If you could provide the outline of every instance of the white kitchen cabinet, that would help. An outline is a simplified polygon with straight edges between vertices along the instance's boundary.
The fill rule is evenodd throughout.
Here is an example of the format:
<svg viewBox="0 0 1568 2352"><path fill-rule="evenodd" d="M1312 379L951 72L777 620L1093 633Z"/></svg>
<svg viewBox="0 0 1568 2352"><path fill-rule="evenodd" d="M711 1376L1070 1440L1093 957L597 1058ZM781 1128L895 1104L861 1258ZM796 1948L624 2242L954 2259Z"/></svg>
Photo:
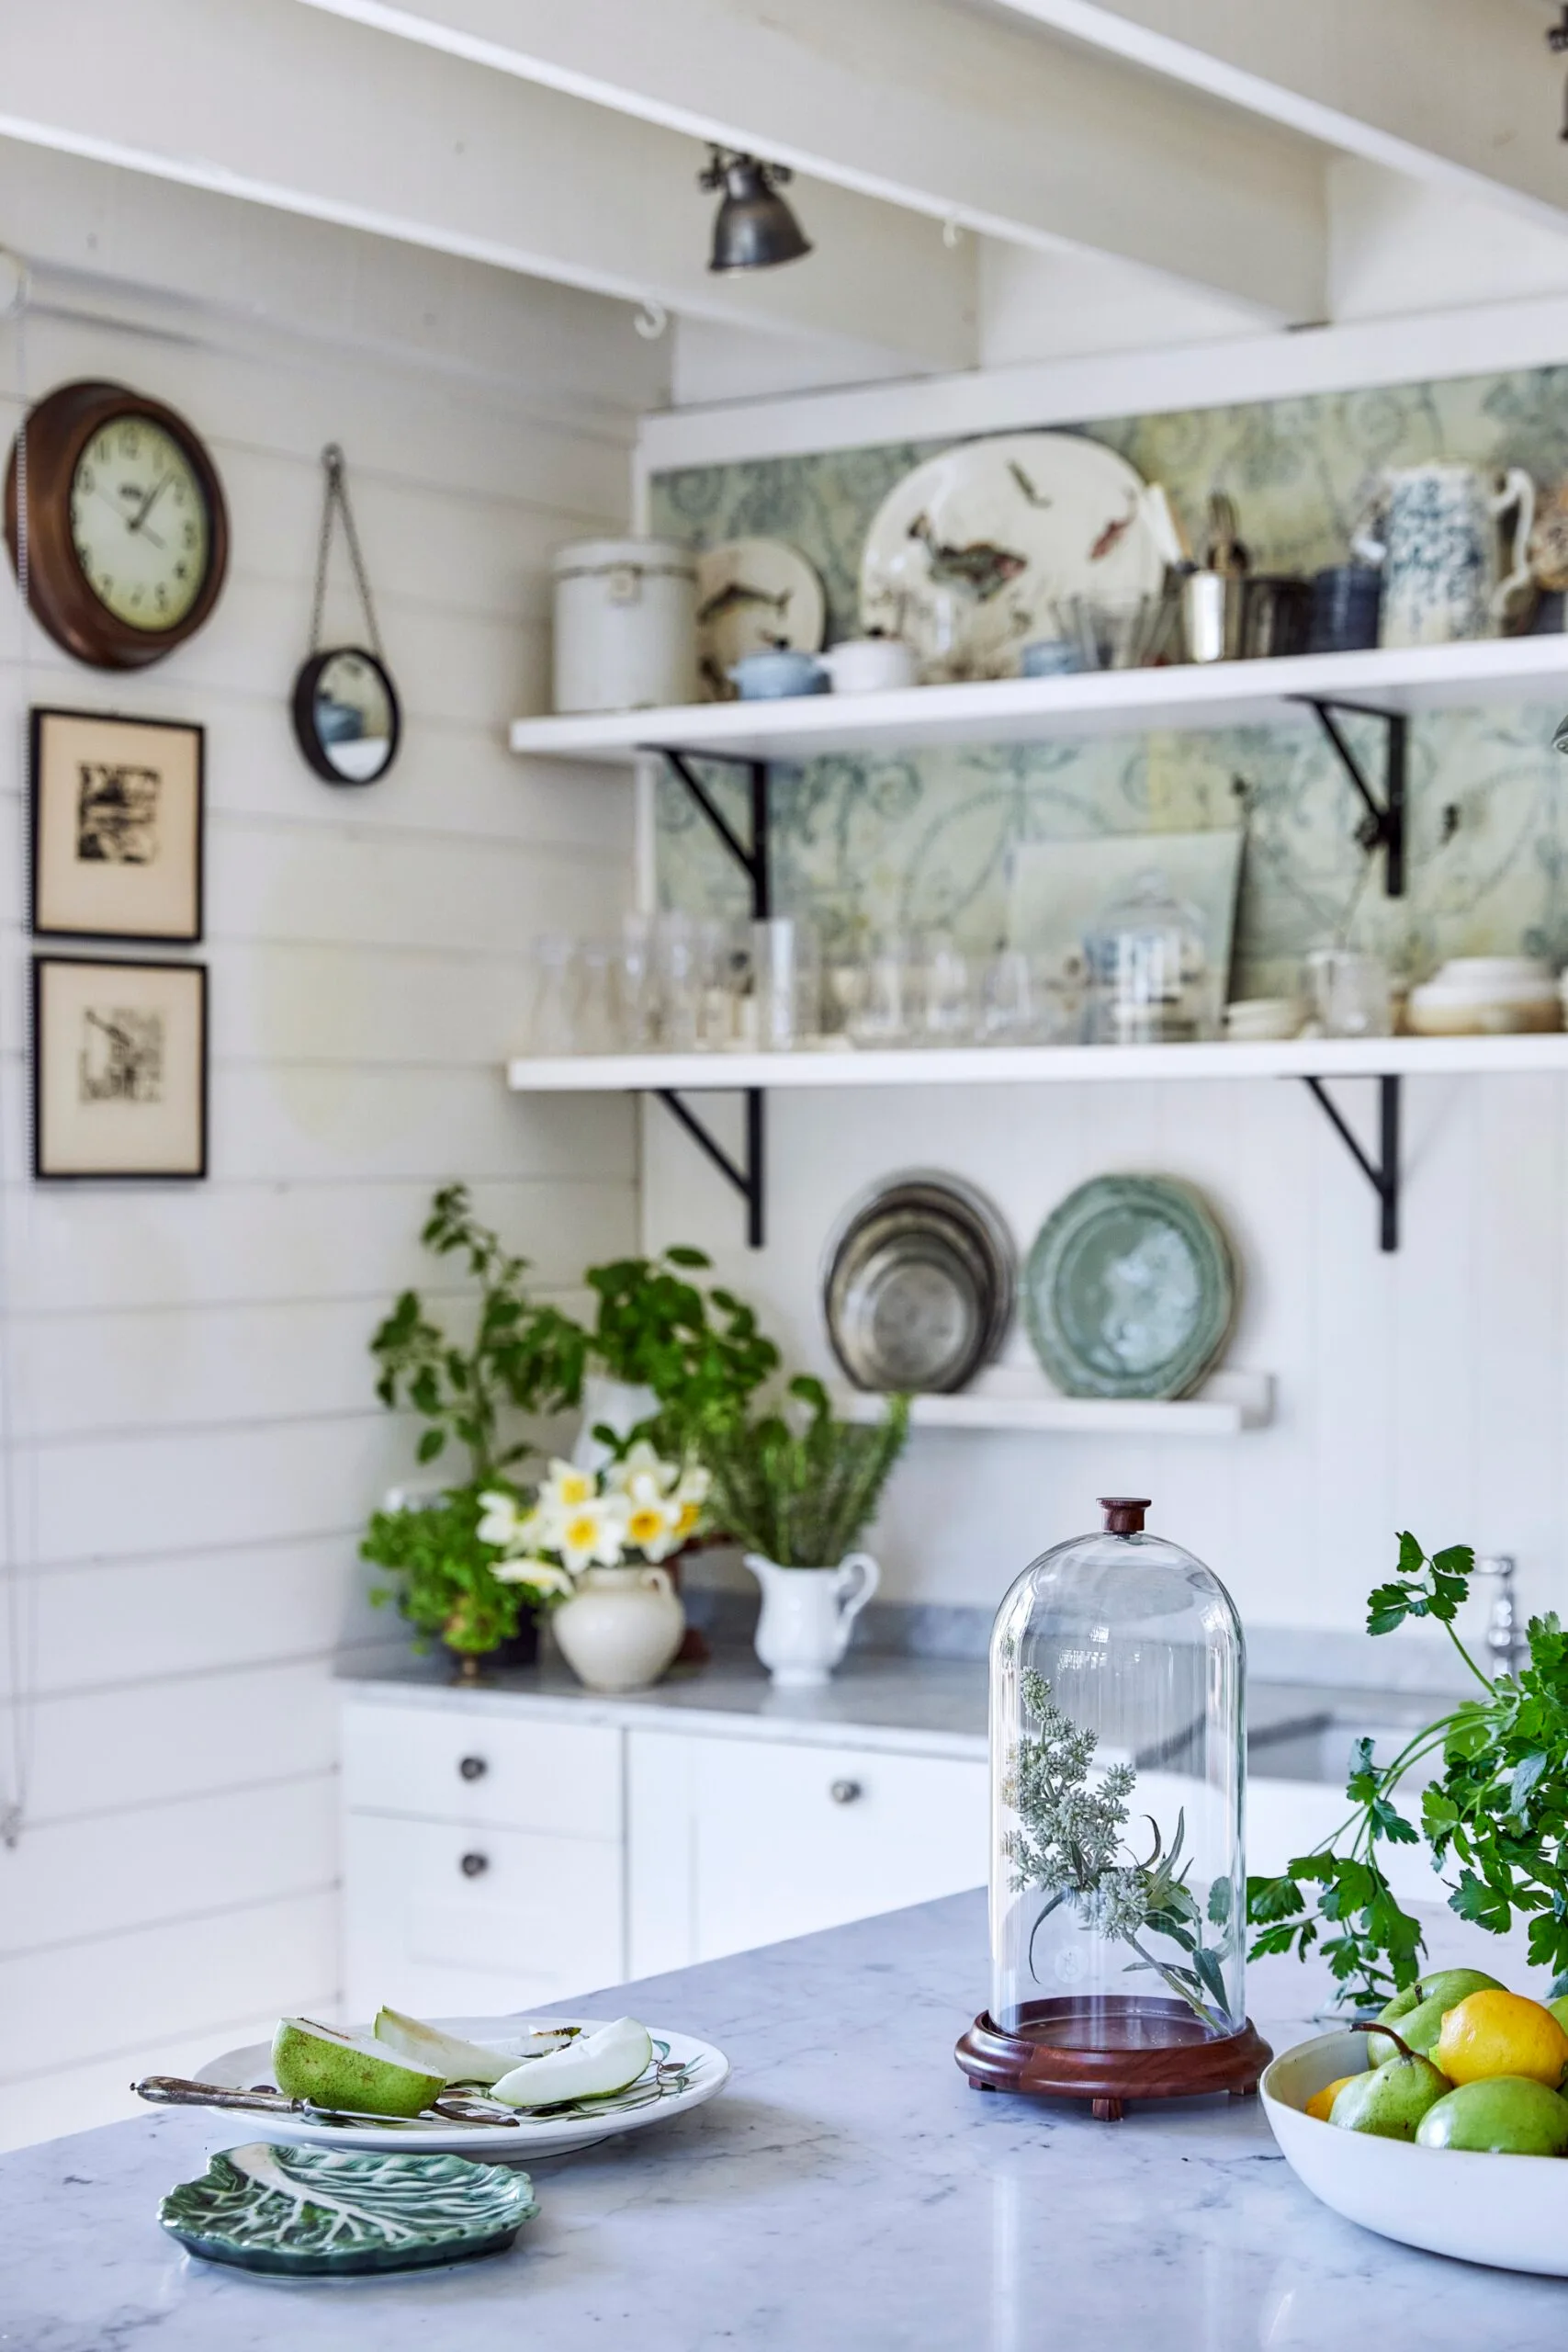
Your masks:
<svg viewBox="0 0 1568 2352"><path fill-rule="evenodd" d="M628 1953L634 1975L678 1967L981 1885L987 1868L988 1772L982 1761L843 1746L694 1737L634 1730L628 1733Z"/></svg>

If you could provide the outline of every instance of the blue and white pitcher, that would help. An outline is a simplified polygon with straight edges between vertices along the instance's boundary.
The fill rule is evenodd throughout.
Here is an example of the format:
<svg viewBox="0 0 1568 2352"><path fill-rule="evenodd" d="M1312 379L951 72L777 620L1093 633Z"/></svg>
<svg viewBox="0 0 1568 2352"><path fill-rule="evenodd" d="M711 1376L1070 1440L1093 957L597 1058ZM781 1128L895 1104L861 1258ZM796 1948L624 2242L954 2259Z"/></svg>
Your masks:
<svg viewBox="0 0 1568 2352"><path fill-rule="evenodd" d="M1379 503L1381 532L1357 543L1368 553L1382 553L1384 571L1381 642L1387 647L1411 647L1489 638L1500 634L1511 605L1531 587L1528 548L1534 520L1536 489L1528 472L1517 467L1503 474L1464 463L1436 462L1386 472ZM1504 522L1511 511L1515 515L1510 551L1504 559Z"/></svg>

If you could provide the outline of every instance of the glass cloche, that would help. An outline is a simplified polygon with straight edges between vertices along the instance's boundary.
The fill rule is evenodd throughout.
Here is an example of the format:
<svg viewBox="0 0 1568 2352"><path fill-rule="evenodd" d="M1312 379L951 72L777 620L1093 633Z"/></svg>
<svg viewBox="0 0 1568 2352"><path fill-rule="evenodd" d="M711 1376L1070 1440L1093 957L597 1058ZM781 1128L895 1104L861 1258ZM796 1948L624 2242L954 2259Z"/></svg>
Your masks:
<svg viewBox="0 0 1568 2352"><path fill-rule="evenodd" d="M1083 943L1090 977L1089 1042L1113 1045L1183 1042L1212 1038L1219 1035L1219 979L1206 949L1202 917L1196 909L1178 899L1164 873L1152 869L1140 876L1129 892L1103 909Z"/></svg>
<svg viewBox="0 0 1568 2352"><path fill-rule="evenodd" d="M1057 1544L1031 1566L1008 1592L996 1619L990 1658L992 1808L990 2009L959 2044L959 2062L977 2085L1093 2098L1097 2112L1119 2116L1122 2098L1252 2088L1269 2052L1245 2018L1244 1645L1235 1610L1217 1577L1182 1547L1144 1531L1146 1499L1109 1498L1104 1531Z"/></svg>

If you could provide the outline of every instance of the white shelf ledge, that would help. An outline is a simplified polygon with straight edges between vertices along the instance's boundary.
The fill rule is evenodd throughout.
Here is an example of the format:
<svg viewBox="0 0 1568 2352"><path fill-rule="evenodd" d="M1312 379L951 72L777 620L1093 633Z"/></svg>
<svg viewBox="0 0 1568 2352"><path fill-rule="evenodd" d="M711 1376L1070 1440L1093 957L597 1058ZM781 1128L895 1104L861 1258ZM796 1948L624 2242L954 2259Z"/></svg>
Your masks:
<svg viewBox="0 0 1568 2352"><path fill-rule="evenodd" d="M638 752L665 746L750 761L802 761L832 753L906 751L964 742L1013 742L1166 730L1205 731L1241 726L1312 723L1311 701L1335 701L1408 713L1495 702L1558 701L1568 697L1568 635L1551 635L1404 650L1389 650L927 687L859 695L815 695L768 703L714 703L612 714L517 719L511 728L511 748L518 753L598 763L629 763Z"/></svg>
<svg viewBox="0 0 1568 2352"><path fill-rule="evenodd" d="M547 1093L748 1090L831 1090L847 1088L1188 1080L1251 1078L1424 1076L1540 1073L1568 1075L1568 1035L1539 1034L1493 1037L1344 1039L1305 1038L1281 1042L1110 1046L1071 1046L892 1051L840 1050L518 1057L507 1065L507 1082L514 1091Z"/></svg>
<svg viewBox="0 0 1568 2352"><path fill-rule="evenodd" d="M1267 1426L1273 1415L1273 1377L1268 1374L1216 1373L1195 1397L1179 1400L1133 1400L1066 1397L1045 1387L1039 1373L1010 1367L993 1367L967 1390L952 1394L922 1395L912 1399L911 1422L917 1428L970 1430L1227 1438ZM880 1418L886 1399L846 1385L834 1390L834 1408L846 1419L863 1422Z"/></svg>

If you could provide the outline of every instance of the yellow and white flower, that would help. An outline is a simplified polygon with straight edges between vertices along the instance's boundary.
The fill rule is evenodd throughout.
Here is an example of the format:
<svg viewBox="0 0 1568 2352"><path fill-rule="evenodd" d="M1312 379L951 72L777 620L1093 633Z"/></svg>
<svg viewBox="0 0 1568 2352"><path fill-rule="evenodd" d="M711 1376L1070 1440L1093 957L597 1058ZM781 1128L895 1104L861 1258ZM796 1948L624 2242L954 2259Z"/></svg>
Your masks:
<svg viewBox="0 0 1568 2352"><path fill-rule="evenodd" d="M521 1547L525 1517L515 1496L501 1490L485 1490L479 1496L481 1513L477 1529L478 1541L512 1555Z"/></svg>
<svg viewBox="0 0 1568 2352"><path fill-rule="evenodd" d="M659 1495L666 1494L676 1485L680 1466L660 1456L649 1440L637 1440L621 1460L610 1465L604 1474L606 1491L629 1495L651 1484Z"/></svg>
<svg viewBox="0 0 1568 2352"><path fill-rule="evenodd" d="M505 1559L496 1565L492 1572L500 1582L527 1586L539 1593L570 1595L574 1589L574 1580L565 1568L555 1563L536 1556L524 1555Z"/></svg>
<svg viewBox="0 0 1568 2352"><path fill-rule="evenodd" d="M541 1511L560 1512L597 1500L599 1492L598 1479L594 1472L581 1469L571 1463L558 1457L551 1460L548 1475L539 1488L537 1506Z"/></svg>
<svg viewBox="0 0 1568 2352"><path fill-rule="evenodd" d="M620 1565L626 1547L626 1508L624 1498L596 1496L550 1514L548 1547L558 1552L564 1567L575 1577L592 1565L612 1567Z"/></svg>

